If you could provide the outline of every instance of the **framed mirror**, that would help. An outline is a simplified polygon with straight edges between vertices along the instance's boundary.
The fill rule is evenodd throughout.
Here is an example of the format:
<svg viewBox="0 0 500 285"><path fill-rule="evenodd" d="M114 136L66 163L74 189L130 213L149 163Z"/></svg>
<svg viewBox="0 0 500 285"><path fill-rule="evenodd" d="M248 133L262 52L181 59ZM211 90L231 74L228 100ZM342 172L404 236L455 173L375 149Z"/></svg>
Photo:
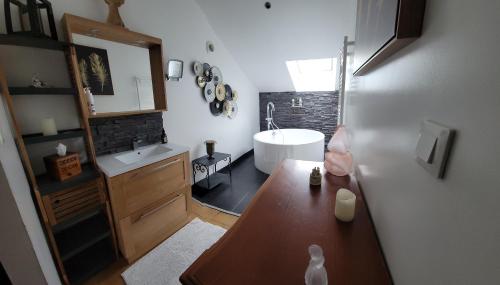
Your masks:
<svg viewBox="0 0 500 285"><path fill-rule="evenodd" d="M85 107L89 104L83 88L90 88L93 97L96 114L92 114L88 109L85 115L90 118L166 111L167 105L165 87L165 77L163 67L162 44L161 39L134 32L124 28L79 17L73 15L65 14L63 18L68 38L72 45L70 50L73 69L79 91L80 99Z"/></svg>

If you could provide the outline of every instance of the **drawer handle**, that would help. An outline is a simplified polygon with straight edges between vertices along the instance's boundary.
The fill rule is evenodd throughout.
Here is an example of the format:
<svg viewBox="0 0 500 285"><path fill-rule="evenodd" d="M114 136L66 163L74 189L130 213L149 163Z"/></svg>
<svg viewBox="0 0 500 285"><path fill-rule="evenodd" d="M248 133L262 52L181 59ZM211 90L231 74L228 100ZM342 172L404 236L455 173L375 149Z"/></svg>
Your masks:
<svg viewBox="0 0 500 285"><path fill-rule="evenodd" d="M164 204L145 213L141 214L138 220L140 220L153 214L167 206L171 204L177 200L182 196L182 194L178 194L176 197Z"/></svg>
<svg viewBox="0 0 500 285"><path fill-rule="evenodd" d="M130 178L138 178L163 169L168 167L179 162L181 162L181 159L179 158L177 159L172 161L154 168L145 172L146 171L141 171L137 173L133 176Z"/></svg>

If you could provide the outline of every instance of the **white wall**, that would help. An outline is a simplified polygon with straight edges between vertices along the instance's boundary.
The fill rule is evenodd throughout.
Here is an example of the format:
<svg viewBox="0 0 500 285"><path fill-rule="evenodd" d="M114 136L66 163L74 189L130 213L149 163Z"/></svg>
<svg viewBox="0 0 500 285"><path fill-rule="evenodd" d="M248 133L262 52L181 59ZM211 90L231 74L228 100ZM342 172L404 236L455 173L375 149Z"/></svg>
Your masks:
<svg viewBox="0 0 500 285"><path fill-rule="evenodd" d="M14 199L4 171L2 163L0 162L0 197L0 228L4 229L0 238L0 259L5 268L8 273L9 277L14 284L43 284L45 280L25 227ZM30 271L30 275L25 273Z"/></svg>
<svg viewBox="0 0 500 285"><path fill-rule="evenodd" d="M4 144L0 144L0 167L2 168L0 178L1 193L0 206L1 210L0 223L2 233L0 240L0 256L7 272L12 280L16 284L61 284L55 267L31 196L29 186L17 150L8 122L8 114L2 96L0 102L0 132L5 140Z"/></svg>
<svg viewBox="0 0 500 285"><path fill-rule="evenodd" d="M128 1L120 9L120 13L128 29L162 38L164 47L164 67L169 58L183 60L185 65L183 78L179 82L167 81L167 88L168 112L164 113L165 126L170 141L189 146L192 158L202 155L204 151L203 141L207 139L214 139L218 141L216 150L231 153L234 159L252 148L252 134L258 131L258 91L255 86L246 76L210 26L205 15L194 0L153 0L146 3L139 1ZM212 116L208 105L204 100L200 89L196 86L195 77L191 70L191 63L195 60L207 62L220 68L226 82L239 92L238 106L239 110L238 116L232 120L225 118ZM54 0L52 4L55 17L58 23L64 13L69 13L96 20L105 21L107 14L107 5L101 0L78 1ZM216 49L215 53L207 54L205 46L207 40L214 42ZM21 125L38 127L39 123L34 120ZM58 25L59 37L65 37L62 28ZM5 32L5 28L1 22L0 32ZM42 110L32 110L35 114ZM27 79L32 78L30 73ZM27 103L24 108L29 108Z"/></svg>
<svg viewBox="0 0 500 285"><path fill-rule="evenodd" d="M196 0L202 8L218 35L224 42L245 72L261 92L279 92L295 90L286 66L286 61L293 60L328 58L336 57L338 50L343 46L343 36L354 36L356 0L277 0L271 1L272 7L268 11L264 6L265 1L233 0Z"/></svg>
<svg viewBox="0 0 500 285"><path fill-rule="evenodd" d="M498 284L500 277L500 208L497 203L500 199L499 176L500 170L500 151L498 147L500 120L500 65L498 28L500 24L500 1L428 0L422 37L387 60L377 69L364 76L355 78L351 83L347 98L347 123L353 131L354 155L361 173L360 178L395 284ZM432 119L456 129L458 133L445 180L436 180L414 161L414 150L418 135L419 123L426 119Z"/></svg>
<svg viewBox="0 0 500 285"><path fill-rule="evenodd" d="M245 75L216 35L201 10L194 0L147 1L127 1L121 9L121 15L129 29L162 38L164 46L165 68L168 57L183 60L185 64L184 75L180 82L167 82L168 105L169 111L164 114L164 122L170 141L191 147L191 159L205 154L203 142L206 138L218 140L216 151L232 153L234 159L253 148L252 136L258 129L258 91ZM196 86L195 77L191 71L191 63L195 60L204 61L219 67L223 73L225 81L239 92L238 104L239 108L239 115L233 120L221 117L213 117L209 110L209 106L204 100L200 89ZM107 14L107 7L104 1L98 0L52 0L52 4L60 38L63 34L59 21L65 12L100 21L105 21ZM16 101L23 100L27 102L16 103L17 107L26 110L22 116L27 118L21 120L23 130L39 131L38 118L46 116L46 103L21 98ZM73 116L76 112L72 101L61 103L53 101L51 107L56 110L49 114L60 118ZM44 273L50 284L57 284L51 280L57 278L52 264L39 256ZM24 173L17 167L11 167L11 163L18 163L17 152L12 153L8 156L2 155L2 160L6 159L5 165L9 165L6 171L17 172L16 176ZM24 195L28 195L26 178L22 178L11 185L14 191L21 191ZM30 242L46 248L44 235L33 235ZM216 49L215 53L207 54L205 48L206 39L215 43ZM59 74L50 63L43 75ZM22 215L29 212L29 220L34 218L34 212L19 207ZM23 82L29 83L32 74L24 74ZM56 123L62 127L72 119L68 118ZM4 21L0 21L0 33L5 33ZM34 227L41 227L33 220ZM10 69L6 67L6 72L9 76ZM4 14L1 6L0 15Z"/></svg>

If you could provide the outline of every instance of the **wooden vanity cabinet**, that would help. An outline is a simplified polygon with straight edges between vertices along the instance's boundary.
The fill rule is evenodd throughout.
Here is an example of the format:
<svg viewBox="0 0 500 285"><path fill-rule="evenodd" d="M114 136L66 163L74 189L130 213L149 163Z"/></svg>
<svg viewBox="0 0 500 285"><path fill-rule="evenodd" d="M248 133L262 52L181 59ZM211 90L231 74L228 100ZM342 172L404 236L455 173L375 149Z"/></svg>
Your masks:
<svg viewBox="0 0 500 285"><path fill-rule="evenodd" d="M155 247L187 223L190 210L191 194L189 163L189 154L186 152L168 159L113 177L107 179L108 189L112 207L119 246L123 255L129 263L134 261Z"/></svg>

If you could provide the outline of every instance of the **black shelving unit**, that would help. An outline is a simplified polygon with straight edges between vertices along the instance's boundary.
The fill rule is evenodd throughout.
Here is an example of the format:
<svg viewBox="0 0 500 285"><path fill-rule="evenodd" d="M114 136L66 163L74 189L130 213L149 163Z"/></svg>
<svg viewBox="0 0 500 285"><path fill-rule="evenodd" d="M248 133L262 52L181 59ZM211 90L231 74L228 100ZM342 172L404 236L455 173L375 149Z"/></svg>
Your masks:
<svg viewBox="0 0 500 285"><path fill-rule="evenodd" d="M31 87L9 87L9 91L12 96L18 96L41 95L54 95L73 96L76 94L76 90L74 88L56 87L39 88Z"/></svg>
<svg viewBox="0 0 500 285"><path fill-rule="evenodd" d="M59 129L58 134L55 135L45 136L41 133L22 135L25 144L27 145L48 142L53 141L57 141L61 140L74 138L83 137L85 136L85 131L82 129L72 129L68 130L60 130Z"/></svg>
<svg viewBox="0 0 500 285"><path fill-rule="evenodd" d="M98 214L93 216L61 231L55 234L56 243L57 243L62 260L65 261L80 253L88 248L105 239L111 237L111 232L105 215L101 210Z"/></svg>
<svg viewBox="0 0 500 285"><path fill-rule="evenodd" d="M16 35L0 34L0 45L9 45L31 47L52 50L65 50L69 45L68 43L54 40L49 38L26 36L20 35Z"/></svg>
<svg viewBox="0 0 500 285"><path fill-rule="evenodd" d="M103 269L115 260L111 239L107 238L102 240L64 262L65 269L71 284L79 284Z"/></svg>
<svg viewBox="0 0 500 285"><path fill-rule="evenodd" d="M55 234L57 234L83 221L91 218L102 213L102 207L96 207L95 209L91 209L82 214L68 219L52 227L54 235Z"/></svg>
<svg viewBox="0 0 500 285"><path fill-rule="evenodd" d="M97 205L92 209L78 213L63 221L49 221L41 219L52 250L52 254L57 264L62 281L66 284L78 284L93 276L115 260L117 256L112 225L110 225L109 207L107 202ZM93 181L100 184L101 175L94 164L92 147L86 143L86 152L91 162L86 164L82 164L82 173L65 181L57 181L52 179L46 174L34 176L31 159L26 149L26 145L30 145L76 138L81 138L88 142L86 125L82 123L82 128L59 131L57 135L45 136L39 133L22 135L16 129L16 137L22 160L33 188L32 192L39 208L50 207L45 205L42 199L56 192L72 189ZM70 71L73 67L70 58L72 51L72 44L51 39L28 36L19 34L15 35L0 34L0 45L21 46L55 51L64 53ZM50 95L73 96L76 104L83 108L77 98L78 92L74 76L68 76L72 82L72 88L58 87L42 88L11 86L2 93L9 101L18 96L41 96ZM16 125L15 109L11 108L12 104L8 107L13 121ZM2 79L4 86L8 85L2 71ZM80 120L84 119L79 115Z"/></svg>
<svg viewBox="0 0 500 285"><path fill-rule="evenodd" d="M42 196L66 189L72 188L90 181L97 179L100 175L98 171L92 165L88 164L82 164L82 173L76 176L64 181L58 181L53 179L47 174L37 176L37 181L40 192Z"/></svg>

